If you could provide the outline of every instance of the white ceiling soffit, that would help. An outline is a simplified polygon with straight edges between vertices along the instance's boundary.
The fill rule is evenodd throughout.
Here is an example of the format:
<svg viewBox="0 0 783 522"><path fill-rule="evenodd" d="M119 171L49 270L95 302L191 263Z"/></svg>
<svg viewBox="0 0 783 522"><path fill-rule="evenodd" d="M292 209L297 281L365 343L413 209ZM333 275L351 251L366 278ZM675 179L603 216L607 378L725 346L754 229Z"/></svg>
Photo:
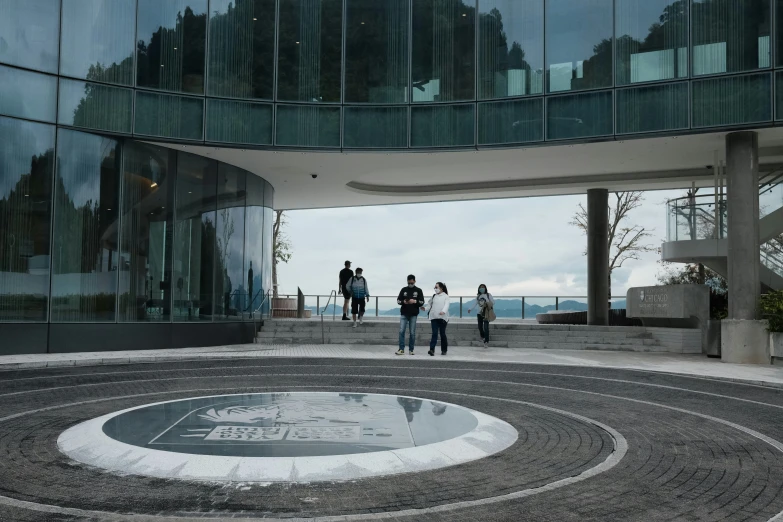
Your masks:
<svg viewBox="0 0 783 522"><path fill-rule="evenodd" d="M256 150L206 146L162 145L209 157L250 171L268 180L275 188L275 208L282 209L324 208L558 195L583 193L590 188L606 188L610 190L658 190L686 188L694 182L699 186L711 186L713 182L712 166L717 153L722 160L726 133L713 133L670 137L642 138L594 143L553 145L489 150L398 152ZM760 156L763 172L779 167L783 160L783 128L759 129Z"/></svg>

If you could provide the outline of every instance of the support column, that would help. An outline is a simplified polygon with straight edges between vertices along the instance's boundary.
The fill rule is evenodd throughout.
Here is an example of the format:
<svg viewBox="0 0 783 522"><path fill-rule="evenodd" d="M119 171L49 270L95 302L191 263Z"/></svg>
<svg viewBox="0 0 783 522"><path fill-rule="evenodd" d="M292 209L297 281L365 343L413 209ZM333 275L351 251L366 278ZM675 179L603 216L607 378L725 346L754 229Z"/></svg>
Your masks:
<svg viewBox="0 0 783 522"><path fill-rule="evenodd" d="M609 255L608 232L609 225L608 204L608 189L589 189L587 193L587 254L588 276L587 286L588 290L588 325L608 325L609 305L609 282L608 261Z"/></svg>
<svg viewBox="0 0 783 522"><path fill-rule="evenodd" d="M728 257L729 318L721 322L721 357L724 362L770 364L769 337L765 321L759 321L760 285L759 270L760 258L759 235L758 138L756 132L737 132L726 135L726 159L728 231L727 237Z"/></svg>
<svg viewBox="0 0 783 522"><path fill-rule="evenodd" d="M760 285L759 268L760 257L759 234L759 191L758 156L758 140L756 132L737 132L726 135L727 174L728 244L729 319L746 320L755 320L759 318Z"/></svg>

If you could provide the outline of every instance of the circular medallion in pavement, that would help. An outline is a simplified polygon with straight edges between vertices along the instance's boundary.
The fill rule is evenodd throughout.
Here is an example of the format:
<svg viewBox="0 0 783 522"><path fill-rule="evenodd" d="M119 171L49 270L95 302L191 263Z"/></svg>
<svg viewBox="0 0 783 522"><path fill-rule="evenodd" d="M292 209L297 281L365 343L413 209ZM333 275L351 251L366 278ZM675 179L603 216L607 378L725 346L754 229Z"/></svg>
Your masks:
<svg viewBox="0 0 783 522"><path fill-rule="evenodd" d="M509 447L518 439L517 431L504 421L457 405L420 398L377 394L338 393L259 393L202 397L157 403L116 412L81 423L63 432L58 439L59 450L77 461L113 471L167 478L220 481L259 482L305 482L329 480L345 480L435 469L480 459Z"/></svg>

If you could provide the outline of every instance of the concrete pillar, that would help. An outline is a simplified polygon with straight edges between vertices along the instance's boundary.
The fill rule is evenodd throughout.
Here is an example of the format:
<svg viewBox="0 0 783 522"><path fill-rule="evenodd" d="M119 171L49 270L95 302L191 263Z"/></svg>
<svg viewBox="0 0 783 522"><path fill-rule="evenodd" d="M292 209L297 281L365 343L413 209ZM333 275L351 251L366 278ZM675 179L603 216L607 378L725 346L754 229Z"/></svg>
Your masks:
<svg viewBox="0 0 783 522"><path fill-rule="evenodd" d="M587 284L588 292L588 325L608 325L609 277L608 267L609 257L608 230L609 225L608 202L608 189L589 189L587 193L587 251L588 279Z"/></svg>
<svg viewBox="0 0 783 522"><path fill-rule="evenodd" d="M737 132L726 135L728 230L728 277L729 299L729 319L744 320L755 320L759 318L760 285L759 268L760 257L759 236L759 203L758 140L756 132Z"/></svg>

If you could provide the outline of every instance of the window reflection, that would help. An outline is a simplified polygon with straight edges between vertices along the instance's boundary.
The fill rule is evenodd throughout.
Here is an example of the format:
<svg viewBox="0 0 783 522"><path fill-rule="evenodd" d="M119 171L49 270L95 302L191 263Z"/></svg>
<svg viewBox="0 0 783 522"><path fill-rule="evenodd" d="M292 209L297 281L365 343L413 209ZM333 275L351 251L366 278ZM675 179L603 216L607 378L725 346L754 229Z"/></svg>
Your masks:
<svg viewBox="0 0 783 522"><path fill-rule="evenodd" d="M475 98L475 2L468 2L461 0L417 0L413 2L412 25L413 44L412 83L412 100L416 102L469 100Z"/></svg>
<svg viewBox="0 0 783 522"><path fill-rule="evenodd" d="M53 126L0 117L0 215L0 311L0 321L43 321L47 320L50 268L50 234L51 190L54 165L54 150L55 130Z"/></svg>
<svg viewBox="0 0 783 522"><path fill-rule="evenodd" d="M692 0L693 75L712 74L752 70L770 67L770 0Z"/></svg>
<svg viewBox="0 0 783 522"><path fill-rule="evenodd" d="M612 0L581 0L577 2L570 0L547 0L546 39L548 92L556 92L607 87L612 85L613 24Z"/></svg>
<svg viewBox="0 0 783 522"><path fill-rule="evenodd" d="M0 0L0 62L57 74L60 21L60 0Z"/></svg>
<svg viewBox="0 0 783 522"><path fill-rule="evenodd" d="M616 117L618 134L662 131L688 128L689 123L688 110L688 94L689 87L686 82L671 84L665 84L617 90Z"/></svg>
<svg viewBox="0 0 783 522"><path fill-rule="evenodd" d="M215 311L216 319L239 319L246 310L248 290L244 270L245 205L246 199L246 172L229 165L220 164L218 170L218 191L216 223L216 259L215 290L216 302Z"/></svg>
<svg viewBox="0 0 783 522"><path fill-rule="evenodd" d="M313 147L340 147L340 107L286 106L278 105L276 123L276 145L283 145Z"/></svg>
<svg viewBox="0 0 783 522"><path fill-rule="evenodd" d="M688 12L689 8L687 0L616 0L616 19L617 49L616 76L618 85L688 77Z"/></svg>
<svg viewBox="0 0 783 522"><path fill-rule="evenodd" d="M278 87L277 98L281 100L315 102L340 102L342 59L342 0L280 0L279 7L278 66Z"/></svg>
<svg viewBox="0 0 783 522"><path fill-rule="evenodd" d="M132 22L136 15L136 0L63 0L62 11L62 29L60 74L89 80L127 85L133 85L133 65L134 35L135 26Z"/></svg>
<svg viewBox="0 0 783 522"><path fill-rule="evenodd" d="M57 78L53 76L0 65L0 114L5 115L49 122L55 122L57 100L56 96L57 84Z"/></svg>
<svg viewBox="0 0 783 522"><path fill-rule="evenodd" d="M58 115L58 123L71 126L127 133L131 132L133 93L131 89L122 88L61 78L60 81Z"/></svg>
<svg viewBox="0 0 783 522"><path fill-rule="evenodd" d="M479 105L479 122L478 126L479 138L479 144L498 144L531 142L543 140L543 98L483 103Z"/></svg>
<svg viewBox="0 0 783 522"><path fill-rule="evenodd" d="M264 202L265 181L257 176L249 173L246 176L246 190L247 194L246 203L245 230L245 251L244 272L247 283L247 304L242 316L252 318L258 315L268 289L265 285L264 276L264 233L265 227L264 219L265 215ZM271 222L267 225L271 227Z"/></svg>
<svg viewBox="0 0 783 522"><path fill-rule="evenodd" d="M424 107L411 107L411 147L430 147L467 146L475 144L475 107L471 104L448 105Z"/></svg>
<svg viewBox="0 0 783 522"><path fill-rule="evenodd" d="M409 0L386 0L382 2L375 2L363 0L346 0L346 43L345 102L393 103L403 103L408 101L408 48Z"/></svg>
<svg viewBox="0 0 783 522"><path fill-rule="evenodd" d="M217 163L199 156L178 152L177 164L176 201L176 220L174 238L174 261L172 269L172 276L174 299L173 313L175 321L211 321L213 312L213 298L215 266Z"/></svg>
<svg viewBox="0 0 783 522"><path fill-rule="evenodd" d="M770 72L761 74L712 78L693 82L692 89L693 127L707 127L754 123L772 120L772 109L771 90L772 80Z"/></svg>
<svg viewBox="0 0 783 522"><path fill-rule="evenodd" d="M273 94L275 25L275 0L210 0L209 40L208 95L238 98L256 98L271 99Z"/></svg>
<svg viewBox="0 0 783 522"><path fill-rule="evenodd" d="M544 65L543 61L544 45L543 39L544 11L544 0L479 0L479 98L482 99L539 94L543 92Z"/></svg>
<svg viewBox="0 0 783 522"><path fill-rule="evenodd" d="M172 91L202 94L204 91L204 73L206 34L207 0L138 0L137 17L137 86Z"/></svg>
<svg viewBox="0 0 783 522"><path fill-rule="evenodd" d="M120 165L120 146L118 141L90 134L60 129L58 135L57 169L55 183L52 288L52 321L104 322L115 320L118 254L117 240L119 221L118 197Z"/></svg>
<svg viewBox="0 0 783 522"><path fill-rule="evenodd" d="M565 96L551 97L547 99L547 139L567 139L611 135L613 131L613 121L612 92L587 93Z"/></svg>
<svg viewBox="0 0 783 522"><path fill-rule="evenodd" d="M203 124L204 98L189 97L140 91L136 91L136 100L134 130L136 134L198 140L203 139Z"/></svg>
<svg viewBox="0 0 783 522"><path fill-rule="evenodd" d="M260 144L268 145L272 143L272 120L273 108L272 104L253 103L230 100L208 99L207 104L207 141L237 143Z"/></svg>
<svg viewBox="0 0 783 522"><path fill-rule="evenodd" d="M174 191L174 179L172 166L175 153L170 149L130 141L124 149L122 185L123 202L122 207L122 226L120 247L119 322L154 321L169 321L171 316L171 277Z"/></svg>
<svg viewBox="0 0 783 522"><path fill-rule="evenodd" d="M408 125L408 107L346 107L344 119L344 146L359 148L396 148L407 147Z"/></svg>

